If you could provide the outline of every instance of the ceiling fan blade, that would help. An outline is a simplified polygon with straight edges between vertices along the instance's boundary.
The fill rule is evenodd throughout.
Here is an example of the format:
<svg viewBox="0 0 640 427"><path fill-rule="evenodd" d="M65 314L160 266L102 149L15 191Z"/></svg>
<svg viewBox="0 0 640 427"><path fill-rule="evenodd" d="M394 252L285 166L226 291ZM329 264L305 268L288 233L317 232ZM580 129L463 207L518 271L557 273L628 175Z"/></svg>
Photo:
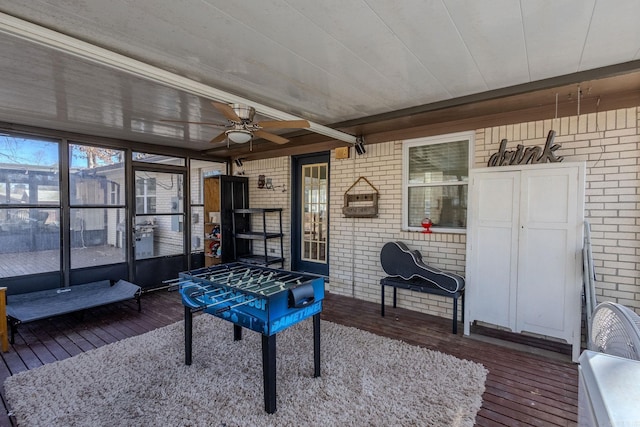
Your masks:
<svg viewBox="0 0 640 427"><path fill-rule="evenodd" d="M306 120L289 120L285 121L262 121L255 124L263 128L306 128L310 127L310 123Z"/></svg>
<svg viewBox="0 0 640 427"><path fill-rule="evenodd" d="M227 104L214 101L212 101L212 105L218 109L227 119L233 122L242 122L241 118L238 116L231 106Z"/></svg>
<svg viewBox="0 0 640 427"><path fill-rule="evenodd" d="M256 130L252 133L256 136L270 141L279 144L284 144L288 142L289 142L289 140L278 135L277 135L260 130Z"/></svg>
<svg viewBox="0 0 640 427"><path fill-rule="evenodd" d="M221 128L225 128L228 126L226 125L209 122L201 122L185 121L173 120L163 119L158 120L162 122L175 123L188 124L203 125L217 127Z"/></svg>
<svg viewBox="0 0 640 427"><path fill-rule="evenodd" d="M220 142L226 140L227 137L226 132L223 132L217 136L210 141L210 143L215 143Z"/></svg>

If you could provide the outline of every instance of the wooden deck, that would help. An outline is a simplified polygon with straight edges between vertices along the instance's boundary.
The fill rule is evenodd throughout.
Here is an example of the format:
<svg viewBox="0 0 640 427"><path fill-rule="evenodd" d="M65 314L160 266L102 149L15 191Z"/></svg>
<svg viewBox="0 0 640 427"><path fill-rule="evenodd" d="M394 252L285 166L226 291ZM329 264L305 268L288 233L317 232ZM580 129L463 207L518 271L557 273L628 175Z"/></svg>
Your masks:
<svg viewBox="0 0 640 427"><path fill-rule="evenodd" d="M570 356L557 354L536 354L474 338L452 335L450 320L401 309L386 308L385 317L380 317L380 305L345 297L329 294L326 298L323 319L369 331L481 363L489 370L482 406L476 420L477 426L577 426L577 365L570 363ZM48 320L20 325L15 343L8 353L2 354L3 363L0 367L0 378L2 382L9 375L73 356L118 340L137 335L172 323L182 319L183 309L177 292L157 291L142 295L142 312L138 313L135 301L119 303L90 310L81 317L77 315L67 315ZM3 413L0 417L0 427L15 425L15 419ZM6 409L4 387L0 393Z"/></svg>

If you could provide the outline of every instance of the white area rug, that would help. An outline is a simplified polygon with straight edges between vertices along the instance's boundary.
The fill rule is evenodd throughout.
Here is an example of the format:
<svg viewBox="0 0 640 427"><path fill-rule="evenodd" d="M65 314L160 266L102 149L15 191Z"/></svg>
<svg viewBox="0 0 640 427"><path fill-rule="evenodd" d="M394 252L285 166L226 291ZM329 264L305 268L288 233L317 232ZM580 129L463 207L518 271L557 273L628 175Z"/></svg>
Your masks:
<svg viewBox="0 0 640 427"><path fill-rule="evenodd" d="M482 365L326 321L321 323L321 377L313 378L313 335L311 318L277 334L277 412L270 415L264 411L260 334L245 330L242 341L233 342L232 324L209 315L201 315L194 318L193 361L191 367L184 364L183 323L178 323L9 377L5 383L6 396L20 426L315 426L471 426L481 405L487 371Z"/></svg>

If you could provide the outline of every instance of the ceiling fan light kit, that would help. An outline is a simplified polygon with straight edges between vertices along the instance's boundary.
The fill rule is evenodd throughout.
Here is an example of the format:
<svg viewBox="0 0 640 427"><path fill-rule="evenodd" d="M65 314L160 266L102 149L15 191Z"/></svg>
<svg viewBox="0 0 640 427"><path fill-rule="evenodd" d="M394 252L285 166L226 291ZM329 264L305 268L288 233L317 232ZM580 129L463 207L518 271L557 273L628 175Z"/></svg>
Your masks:
<svg viewBox="0 0 640 427"><path fill-rule="evenodd" d="M242 144L249 142L252 138L252 134L250 131L239 129L234 130L229 130L225 132L230 141L235 143Z"/></svg>

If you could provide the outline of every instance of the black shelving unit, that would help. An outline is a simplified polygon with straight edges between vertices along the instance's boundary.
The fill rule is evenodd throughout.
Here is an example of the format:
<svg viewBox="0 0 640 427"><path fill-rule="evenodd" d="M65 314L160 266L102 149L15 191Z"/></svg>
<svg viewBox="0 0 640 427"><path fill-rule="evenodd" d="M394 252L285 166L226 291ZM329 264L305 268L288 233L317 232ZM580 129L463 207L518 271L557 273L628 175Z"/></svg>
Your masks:
<svg viewBox="0 0 640 427"><path fill-rule="evenodd" d="M258 265L266 266L279 263L282 269L284 266L283 247L282 216L282 208L249 208L245 209L233 209L233 234L235 242L235 260ZM267 224L267 216L270 214L277 214L279 227L277 231L268 231ZM269 255L268 241L274 239L279 239L279 243L280 251L279 256ZM251 230L251 222L252 215L262 215L262 230ZM263 241L263 253L258 254L254 252L253 243L256 241Z"/></svg>
<svg viewBox="0 0 640 427"><path fill-rule="evenodd" d="M248 177L217 175L204 179L204 243L204 266L210 266L235 261L235 248L233 236L233 209L249 208L248 193ZM217 218L210 220L209 213L218 213Z"/></svg>

